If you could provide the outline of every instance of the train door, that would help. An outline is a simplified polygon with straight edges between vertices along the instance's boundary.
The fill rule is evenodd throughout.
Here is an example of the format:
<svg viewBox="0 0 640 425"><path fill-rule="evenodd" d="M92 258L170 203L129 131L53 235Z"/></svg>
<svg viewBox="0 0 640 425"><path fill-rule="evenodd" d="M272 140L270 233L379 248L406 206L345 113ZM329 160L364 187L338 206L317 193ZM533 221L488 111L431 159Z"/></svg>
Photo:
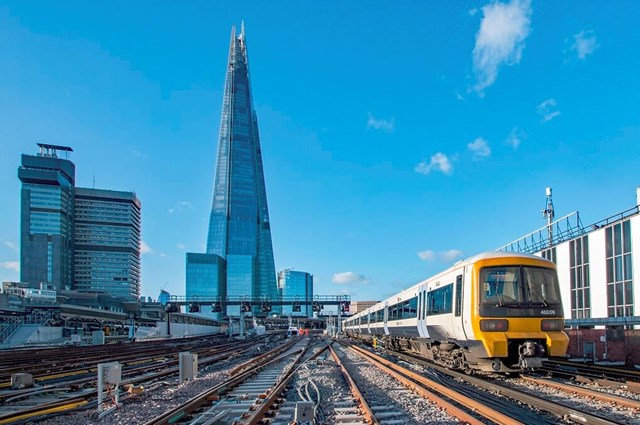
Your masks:
<svg viewBox="0 0 640 425"><path fill-rule="evenodd" d="M371 319L371 313L370 310L367 314L367 332L370 333L371 333L371 327L370 329Z"/></svg>
<svg viewBox="0 0 640 425"><path fill-rule="evenodd" d="M463 278L462 301L462 310L461 314L462 328L466 339L473 339L474 334L473 327L472 328L474 318L472 315L474 310L472 307L472 294L474 291L474 286L478 286L473 277L473 266L466 266L464 269ZM477 293L477 287L475 291Z"/></svg>
<svg viewBox="0 0 640 425"><path fill-rule="evenodd" d="M387 335L389 334L388 325L387 327L388 321L388 303L389 302L385 301L384 308L384 323L383 321L384 327L384 334Z"/></svg>
<svg viewBox="0 0 640 425"><path fill-rule="evenodd" d="M419 286L418 309L418 330L420 337L425 338L429 338L429 335L426 324L426 311L427 303L426 305L427 287L426 283L423 285Z"/></svg>
<svg viewBox="0 0 640 425"><path fill-rule="evenodd" d="M464 291L464 282L463 269L456 272L453 290L454 295L453 300L453 310L452 323L455 336L458 339L466 340L466 336L463 325L464 309L464 293L469 291Z"/></svg>

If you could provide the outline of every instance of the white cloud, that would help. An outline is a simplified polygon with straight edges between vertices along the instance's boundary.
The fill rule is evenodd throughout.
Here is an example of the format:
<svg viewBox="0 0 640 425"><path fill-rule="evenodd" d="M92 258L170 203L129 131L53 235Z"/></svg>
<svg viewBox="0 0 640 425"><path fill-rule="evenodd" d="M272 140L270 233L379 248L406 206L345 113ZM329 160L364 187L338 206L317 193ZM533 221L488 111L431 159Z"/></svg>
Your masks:
<svg viewBox="0 0 640 425"><path fill-rule="evenodd" d="M449 158L444 154L439 152L431 156L429 164L425 161L418 164L414 169L417 173L428 175L432 170L440 171L446 175L450 175L453 171L453 166Z"/></svg>
<svg viewBox="0 0 640 425"><path fill-rule="evenodd" d="M468 149L473 153L473 160L476 161L482 160L490 156L491 150L489 146L487 141L482 137L478 137L472 142L467 145Z"/></svg>
<svg viewBox="0 0 640 425"><path fill-rule="evenodd" d="M177 248L181 250L185 250L186 249L186 245L182 243L177 243Z"/></svg>
<svg viewBox="0 0 640 425"><path fill-rule="evenodd" d="M473 67L476 79L476 84L472 89L482 96L485 89L493 84L497 77L499 68L503 65L514 65L520 63L525 40L530 33L531 21L531 8L529 0L513 0L509 3L492 2L482 8L483 16L476 38L475 46L473 52Z"/></svg>
<svg viewBox="0 0 640 425"><path fill-rule="evenodd" d="M17 272L19 272L20 265L18 261L7 261L3 262L0 262L0 266L3 268Z"/></svg>
<svg viewBox="0 0 640 425"><path fill-rule="evenodd" d="M9 240L5 241L4 240L3 244L10 249L17 252L18 250L18 248L16 244L11 241L7 241Z"/></svg>
<svg viewBox="0 0 640 425"><path fill-rule="evenodd" d="M166 253L160 253L159 256L163 258L167 257Z"/></svg>
<svg viewBox="0 0 640 425"><path fill-rule="evenodd" d="M469 16L474 16L478 13L478 9L477 8L473 8L469 10L468 11Z"/></svg>
<svg viewBox="0 0 640 425"><path fill-rule="evenodd" d="M522 141L526 136L526 134L521 130L517 127L514 127L507 137L505 141L505 143L513 148L514 150L518 148Z"/></svg>
<svg viewBox="0 0 640 425"><path fill-rule="evenodd" d="M168 212L171 213L177 212L183 210L188 210L192 208L192 204L190 202L184 201L179 201L172 207L168 209Z"/></svg>
<svg viewBox="0 0 640 425"><path fill-rule="evenodd" d="M424 250L426 251L421 251L417 253L418 256L421 260L426 261L431 261L435 259L435 255L434 251L430 250Z"/></svg>
<svg viewBox="0 0 640 425"><path fill-rule="evenodd" d="M141 253L142 255L152 253L154 252L152 248L143 240L141 242Z"/></svg>
<svg viewBox="0 0 640 425"><path fill-rule="evenodd" d="M432 261L436 259L436 258L443 262L447 263L452 261L462 256L463 254L460 250L454 249L450 249L452 250L442 251L437 253L431 250L427 250L418 252L418 256L421 260L426 261Z"/></svg>
<svg viewBox="0 0 640 425"><path fill-rule="evenodd" d="M368 279L366 276L352 272L342 272L334 274L332 278L332 282L338 284L348 284L357 283L355 284L361 283L365 284L368 283Z"/></svg>
<svg viewBox="0 0 640 425"><path fill-rule="evenodd" d="M574 35L573 34L574 42L571 47L571 50L576 52L577 55L580 60L585 60L587 56L594 53L596 49L600 46L597 41L596 37L593 33L593 31L588 30L584 30Z"/></svg>
<svg viewBox="0 0 640 425"><path fill-rule="evenodd" d="M448 262L452 261L462 256L463 255L462 251L455 249L450 249L440 254L440 257L443 261Z"/></svg>
<svg viewBox="0 0 640 425"><path fill-rule="evenodd" d="M368 114L367 129L371 129L380 130L390 133L395 130L395 120L392 116L392 118L388 120L374 117L370 112Z"/></svg>
<svg viewBox="0 0 640 425"><path fill-rule="evenodd" d="M549 98L538 105L536 109L538 114L542 116L541 123L545 123L560 115L562 113L556 109L557 104L554 98Z"/></svg>

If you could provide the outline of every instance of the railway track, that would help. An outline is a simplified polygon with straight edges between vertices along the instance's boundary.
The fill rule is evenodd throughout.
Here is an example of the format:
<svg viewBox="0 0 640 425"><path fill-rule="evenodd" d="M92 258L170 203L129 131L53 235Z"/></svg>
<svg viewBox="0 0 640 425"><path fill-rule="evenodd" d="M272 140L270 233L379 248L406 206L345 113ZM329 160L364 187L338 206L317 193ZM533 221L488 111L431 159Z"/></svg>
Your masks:
<svg viewBox="0 0 640 425"><path fill-rule="evenodd" d="M146 422L145 425L164 425L180 423L201 424L226 421L228 423L249 424L257 424L267 413L271 405L275 403L291 376L295 367L299 362L306 350L309 339L297 339L287 344L231 370L229 378L223 382L185 402L173 409Z"/></svg>
<svg viewBox="0 0 640 425"><path fill-rule="evenodd" d="M95 371L95 364L106 361L118 361L127 366L133 366L156 361L160 361L168 356L175 356L181 351L190 351L196 353L205 352L214 344L222 343L225 339L218 336L212 336L182 341L167 340L161 341L109 345L105 346L68 347L64 349L54 348L46 350L10 350L0 353L0 357L6 362L10 362L11 366L0 367L0 389L9 388L11 384L10 380L13 373L28 373L33 375L36 382L42 382L50 380L80 375Z"/></svg>
<svg viewBox="0 0 640 425"><path fill-rule="evenodd" d="M451 380L447 381L447 385L467 393L472 397L492 403L497 403L490 394L497 394L501 397L506 397L512 406L516 405L515 401L521 406L530 406L534 411L545 412L555 416L548 418L541 415L534 423L556 423L561 420L567 422L601 425L626 423L640 419L633 414L628 414L624 417L620 417L617 413L601 409L597 412L589 408L588 403L598 399L602 394L594 391L588 393L589 400L583 405L576 404L574 399L570 402L568 396L550 397L543 393L533 390L528 391L497 379L487 379L468 375L433 364L413 355L391 351L386 351L389 356L396 359L395 361L385 360L390 363L394 363L399 360L426 368L419 371L422 376L437 372L440 376L454 378L459 384ZM503 412L515 420L524 417L526 413L517 409L508 409ZM638 402L631 401L627 406L619 405L627 410L637 406ZM485 390L484 394L471 395L474 391L471 386ZM357 346L353 348L371 356L378 356ZM601 397L600 401L604 403L612 403L614 399L607 397ZM542 385L548 384L552 381L538 380L535 384ZM583 400L587 393L583 393ZM627 400L620 403L628 403Z"/></svg>
<svg viewBox="0 0 640 425"><path fill-rule="evenodd" d="M586 364L557 359L549 359L543 363L543 370L550 374L572 378L579 382L586 383L593 383L603 387L623 388L636 393L640 394L640 370L625 368Z"/></svg>
<svg viewBox="0 0 640 425"><path fill-rule="evenodd" d="M57 414L71 409L96 406L97 393L95 372L89 376L69 382L62 382L57 384L23 390L3 392L1 396L3 405L0 409L0 425L13 423L44 415ZM152 383L167 379L178 374L177 359L156 364L140 366L124 370L122 385L140 386L142 384L148 386ZM199 358L199 364L202 369L229 359L252 353L255 348L263 343L262 338L243 341L236 341L231 344L223 344L206 352L210 353Z"/></svg>

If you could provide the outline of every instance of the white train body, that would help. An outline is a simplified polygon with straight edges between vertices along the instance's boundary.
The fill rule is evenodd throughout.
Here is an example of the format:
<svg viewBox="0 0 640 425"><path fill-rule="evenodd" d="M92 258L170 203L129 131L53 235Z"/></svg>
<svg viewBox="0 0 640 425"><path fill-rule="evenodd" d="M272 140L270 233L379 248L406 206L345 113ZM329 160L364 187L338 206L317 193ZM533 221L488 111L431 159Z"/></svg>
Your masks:
<svg viewBox="0 0 640 425"><path fill-rule="evenodd" d="M562 304L554 265L549 261L529 255L500 252L488 252L458 263L452 267L393 296L343 321L343 329L351 337L369 340L375 339L381 344L394 348L411 350L452 367L474 370L497 371L508 371L518 367L539 367L542 356L565 356L568 339L562 330L564 326Z"/></svg>

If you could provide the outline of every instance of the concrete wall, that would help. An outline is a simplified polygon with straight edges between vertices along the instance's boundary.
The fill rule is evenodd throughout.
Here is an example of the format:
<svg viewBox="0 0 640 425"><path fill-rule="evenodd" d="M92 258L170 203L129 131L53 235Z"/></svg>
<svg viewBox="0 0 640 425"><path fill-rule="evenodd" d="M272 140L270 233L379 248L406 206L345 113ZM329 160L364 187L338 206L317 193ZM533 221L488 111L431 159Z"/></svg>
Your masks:
<svg viewBox="0 0 640 425"><path fill-rule="evenodd" d="M187 336L201 335L219 333L219 327L213 326L201 325L178 323L171 323L170 325L171 337L176 338L181 338ZM167 336L167 322L157 322L157 327L159 328L161 336Z"/></svg>

